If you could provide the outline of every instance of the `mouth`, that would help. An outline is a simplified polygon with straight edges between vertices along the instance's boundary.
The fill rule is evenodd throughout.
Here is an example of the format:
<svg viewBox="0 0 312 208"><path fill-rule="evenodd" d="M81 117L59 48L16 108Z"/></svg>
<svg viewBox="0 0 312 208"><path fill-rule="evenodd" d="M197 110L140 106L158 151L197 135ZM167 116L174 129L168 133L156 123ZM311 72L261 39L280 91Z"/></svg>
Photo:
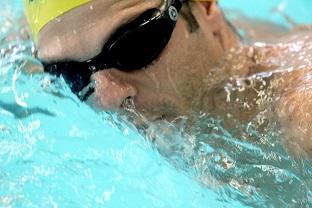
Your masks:
<svg viewBox="0 0 312 208"><path fill-rule="evenodd" d="M135 103L134 102L134 98L132 97L127 97L127 98L123 100L120 106L121 111L128 112L132 112L136 111Z"/></svg>
<svg viewBox="0 0 312 208"><path fill-rule="evenodd" d="M149 124L162 120L166 120L165 115L153 115L145 114L141 112L136 108L134 98L132 97L128 97L121 103L120 108L120 113L122 117L125 116L127 121L133 123L137 128L141 129L141 128L149 126Z"/></svg>
<svg viewBox="0 0 312 208"><path fill-rule="evenodd" d="M123 112L127 113L131 115L134 115L138 117L142 117L143 115L140 113L139 112L136 108L134 100L134 97L126 97L128 98L124 99L120 106L120 111Z"/></svg>

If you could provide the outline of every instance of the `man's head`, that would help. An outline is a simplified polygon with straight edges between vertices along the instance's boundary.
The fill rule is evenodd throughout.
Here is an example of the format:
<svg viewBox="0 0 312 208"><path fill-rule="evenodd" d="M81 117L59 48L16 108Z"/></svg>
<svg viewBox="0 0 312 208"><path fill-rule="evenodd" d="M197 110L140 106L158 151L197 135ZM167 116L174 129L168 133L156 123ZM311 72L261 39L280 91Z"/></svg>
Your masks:
<svg viewBox="0 0 312 208"><path fill-rule="evenodd" d="M238 39L226 22L222 13L215 2L211 3L190 2L183 5L182 14L178 20L168 44L157 59L142 69L127 72L116 68L111 68L94 73L91 79L95 81L95 92L90 98L97 105L107 110L118 110L128 98L132 99L138 111L142 113L150 120L155 120L161 118L171 119L179 115L195 110L201 110L203 104L202 100L205 93L203 80L208 76L210 69L214 67L226 52L238 43ZM157 8L162 5L162 0L125 0L121 1L111 0L95 0L71 10L44 26L39 33L38 39L39 57L46 62L53 62L66 60L85 61L99 54L103 46L114 32L121 26L130 22L148 9Z"/></svg>

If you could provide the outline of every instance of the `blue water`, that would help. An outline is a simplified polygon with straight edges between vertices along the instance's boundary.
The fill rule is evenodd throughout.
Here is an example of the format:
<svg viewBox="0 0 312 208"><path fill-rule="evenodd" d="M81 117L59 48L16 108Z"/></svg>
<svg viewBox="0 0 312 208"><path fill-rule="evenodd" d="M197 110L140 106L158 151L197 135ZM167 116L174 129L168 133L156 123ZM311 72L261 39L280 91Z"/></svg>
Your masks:
<svg viewBox="0 0 312 208"><path fill-rule="evenodd" d="M233 138L226 137L224 145L234 144L244 149L244 155L236 155L234 150L225 147L222 151L236 159L237 170L218 175L224 171L218 164L221 154L211 146L205 146L205 152L211 156L204 160L198 158L204 154L199 154L191 161L174 158L162 155L142 136L129 126L117 120L114 116L103 113L97 113L79 101L61 80L57 80L51 85L47 85L52 78L48 75L28 75L22 72L27 60L33 65L39 64L30 58L33 44L21 36L22 30L19 21L22 15L22 3L16 0L0 0L1 9L0 14L0 125L0 207L158 207L272 207L309 207L312 203L312 172L309 162L302 160L294 160L283 150L278 149L274 152L267 150L268 154L262 148L248 144L240 144ZM220 4L226 8L237 8L252 17L269 19L283 24L287 24L283 19L273 12L272 8L282 4L286 13L300 23L312 22L311 1L268 1L260 0L256 1L241 0L229 1L223 0ZM240 187L240 179L248 181L255 186ZM251 159L238 160L239 157ZM211 160L207 166L205 162ZM213 169L206 170L208 166Z"/></svg>
<svg viewBox="0 0 312 208"><path fill-rule="evenodd" d="M312 1L308 0L266 0L256 0L252 1L246 0L234 0L236 1L221 0L220 3L224 9L238 10L241 11L249 17L254 18L263 19L273 21L287 26L287 22L285 20L276 10L282 10L285 14L289 15L292 19L298 23L308 24L312 22L312 13L310 12L312 7Z"/></svg>

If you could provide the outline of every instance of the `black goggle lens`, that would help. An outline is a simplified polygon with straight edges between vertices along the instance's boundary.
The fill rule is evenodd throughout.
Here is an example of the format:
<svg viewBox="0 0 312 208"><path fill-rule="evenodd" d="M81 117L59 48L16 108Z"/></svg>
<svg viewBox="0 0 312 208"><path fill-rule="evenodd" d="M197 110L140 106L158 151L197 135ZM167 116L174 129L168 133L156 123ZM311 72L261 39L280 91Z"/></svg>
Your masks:
<svg viewBox="0 0 312 208"><path fill-rule="evenodd" d="M113 66L121 70L128 71L141 68L149 64L158 57L167 44L170 38L174 25L164 19L158 19L135 29L127 32L119 38L112 44L108 50L109 54L108 58L111 62Z"/></svg>
<svg viewBox="0 0 312 208"><path fill-rule="evenodd" d="M60 76L62 76L67 84L68 84L74 94L79 95L79 92L86 86L90 83L90 78L92 74L92 70L88 70L89 65L88 67L85 63L73 62L59 62L61 63L49 64L44 64L45 73L46 72L47 72L53 75Z"/></svg>

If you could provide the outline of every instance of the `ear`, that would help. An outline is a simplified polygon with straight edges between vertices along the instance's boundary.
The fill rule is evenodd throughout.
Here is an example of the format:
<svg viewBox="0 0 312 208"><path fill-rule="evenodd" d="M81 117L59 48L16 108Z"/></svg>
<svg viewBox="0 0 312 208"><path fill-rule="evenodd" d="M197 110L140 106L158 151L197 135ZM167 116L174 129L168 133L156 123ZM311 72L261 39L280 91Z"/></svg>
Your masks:
<svg viewBox="0 0 312 208"><path fill-rule="evenodd" d="M193 14L197 20L200 26L203 27L208 24L210 29L210 30L217 31L224 21L224 19L223 15L216 2L215 1L209 2L205 1L197 1L199 2L194 2L190 3Z"/></svg>
<svg viewBox="0 0 312 208"><path fill-rule="evenodd" d="M230 48L237 43L238 39L227 23L222 11L214 0L211 2L194 2L190 4L192 12L199 25L201 29L205 33L212 33L213 36L218 40L219 40L221 45L225 50Z"/></svg>
<svg viewBox="0 0 312 208"><path fill-rule="evenodd" d="M209 1L211 0L207 0L205 1L198 1L201 5L202 3L202 5L205 9L208 15L210 14L210 9L213 3L214 5L215 3L213 0Z"/></svg>

